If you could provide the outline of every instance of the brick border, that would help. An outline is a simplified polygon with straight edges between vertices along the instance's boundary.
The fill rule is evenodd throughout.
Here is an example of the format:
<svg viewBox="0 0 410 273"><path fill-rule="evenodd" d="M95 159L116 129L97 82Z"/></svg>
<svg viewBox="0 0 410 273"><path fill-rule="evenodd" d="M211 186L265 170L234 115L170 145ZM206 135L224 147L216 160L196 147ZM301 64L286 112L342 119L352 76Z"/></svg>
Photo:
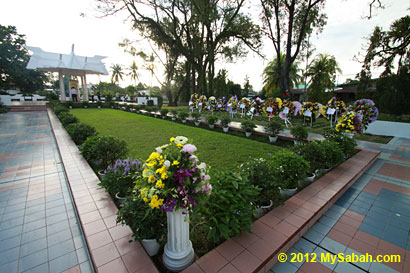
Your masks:
<svg viewBox="0 0 410 273"><path fill-rule="evenodd" d="M47 111L66 175L73 198L77 213L90 255L95 272L119 273L144 272L159 272L152 261L139 242L129 243L133 231L127 226L116 225L116 215L117 209L110 196L105 190L98 186L99 180L87 162L81 155L77 147L65 130L58 119L52 111L48 107Z"/></svg>
<svg viewBox="0 0 410 273"><path fill-rule="evenodd" d="M358 153L286 201L283 206L277 207L256 221L251 226L253 233L243 232L241 236L226 241L202 257L184 271L185 273L204 272L268 272L277 261L277 254L287 252L302 236L357 180L377 159L381 152L367 149L360 148Z"/></svg>

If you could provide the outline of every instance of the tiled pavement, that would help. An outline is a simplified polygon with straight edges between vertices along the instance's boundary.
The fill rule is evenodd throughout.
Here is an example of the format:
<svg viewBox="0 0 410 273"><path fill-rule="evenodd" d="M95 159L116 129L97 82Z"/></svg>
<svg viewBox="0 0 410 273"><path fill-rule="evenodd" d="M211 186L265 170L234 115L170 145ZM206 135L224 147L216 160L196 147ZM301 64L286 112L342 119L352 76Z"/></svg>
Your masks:
<svg viewBox="0 0 410 273"><path fill-rule="evenodd" d="M297 263L288 262L276 264L270 271L278 273L283 272L289 273L296 272L380 272L410 272L410 239L409 235L410 225L410 139L396 137L390 143L385 145L360 142L360 146L382 151L379 159L320 219L287 253L289 257L295 253L329 253L334 254L343 253L347 255L354 253L358 255L368 253L374 257L378 255L400 255L401 262L391 263L366 262L314 263L301 262Z"/></svg>
<svg viewBox="0 0 410 273"><path fill-rule="evenodd" d="M9 113L0 115L0 272L65 272L93 272L88 252L78 220L70 193L48 117L46 111L41 112Z"/></svg>

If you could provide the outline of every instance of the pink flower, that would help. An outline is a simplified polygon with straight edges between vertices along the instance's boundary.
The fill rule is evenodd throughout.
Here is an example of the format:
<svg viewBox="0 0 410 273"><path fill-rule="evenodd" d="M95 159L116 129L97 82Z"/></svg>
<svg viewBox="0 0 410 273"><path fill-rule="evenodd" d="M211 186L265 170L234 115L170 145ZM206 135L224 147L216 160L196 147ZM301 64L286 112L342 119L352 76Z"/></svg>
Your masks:
<svg viewBox="0 0 410 273"><path fill-rule="evenodd" d="M190 144L187 144L183 146L182 151L187 153L191 153L190 154L196 151L197 149L194 145Z"/></svg>
<svg viewBox="0 0 410 273"><path fill-rule="evenodd" d="M197 156L193 155L192 155L188 158L195 164L200 161L198 159Z"/></svg>

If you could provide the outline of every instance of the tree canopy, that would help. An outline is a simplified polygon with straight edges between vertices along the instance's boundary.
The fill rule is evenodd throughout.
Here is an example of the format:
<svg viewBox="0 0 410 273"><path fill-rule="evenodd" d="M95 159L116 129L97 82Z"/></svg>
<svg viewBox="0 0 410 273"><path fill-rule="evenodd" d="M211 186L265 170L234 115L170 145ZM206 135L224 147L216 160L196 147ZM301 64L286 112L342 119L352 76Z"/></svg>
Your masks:
<svg viewBox="0 0 410 273"><path fill-rule="evenodd" d="M46 75L42 72L27 69L26 67L29 60L29 55L27 51L24 47L26 42L24 35L18 33L15 26L4 26L0 25L0 89L18 88L24 92L32 92L44 89L44 83L47 79Z"/></svg>

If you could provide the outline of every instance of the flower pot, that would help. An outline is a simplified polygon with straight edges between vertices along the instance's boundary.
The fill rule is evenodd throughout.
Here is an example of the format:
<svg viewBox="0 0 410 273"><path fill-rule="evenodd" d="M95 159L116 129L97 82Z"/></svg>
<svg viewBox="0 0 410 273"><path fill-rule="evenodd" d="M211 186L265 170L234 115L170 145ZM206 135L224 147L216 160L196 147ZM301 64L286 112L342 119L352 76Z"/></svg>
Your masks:
<svg viewBox="0 0 410 273"><path fill-rule="evenodd" d="M252 134L252 132L245 132L246 137L250 137Z"/></svg>
<svg viewBox="0 0 410 273"><path fill-rule="evenodd" d="M72 106L70 104L69 109L72 109Z"/></svg>
<svg viewBox="0 0 410 273"><path fill-rule="evenodd" d="M296 193L297 189L298 188L290 189L285 189L279 188L281 196L284 197L288 197L292 196Z"/></svg>
<svg viewBox="0 0 410 273"><path fill-rule="evenodd" d="M294 140L293 139L294 145L298 145L300 143L298 141Z"/></svg>
<svg viewBox="0 0 410 273"><path fill-rule="evenodd" d="M355 133L350 133L344 132L343 134L348 137L351 138L353 138L354 134Z"/></svg>
<svg viewBox="0 0 410 273"><path fill-rule="evenodd" d="M269 136L269 139L270 143L276 143L276 142L278 138L278 136Z"/></svg>
<svg viewBox="0 0 410 273"><path fill-rule="evenodd" d="M172 121L175 121L177 119L174 117L172 117Z"/></svg>
<svg viewBox="0 0 410 273"><path fill-rule="evenodd" d="M112 110L114 107L115 106L111 106Z"/></svg>
<svg viewBox="0 0 410 273"><path fill-rule="evenodd" d="M155 256L159 251L161 246L160 245L157 241L156 239L144 239L140 241L142 242L141 243L145 249L149 256Z"/></svg>
<svg viewBox="0 0 410 273"><path fill-rule="evenodd" d="M154 114L155 119L157 116L157 114Z"/></svg>
<svg viewBox="0 0 410 273"><path fill-rule="evenodd" d="M100 170L99 172L98 170L98 175L100 178L101 181L103 179L105 175L104 170Z"/></svg>
<svg viewBox="0 0 410 273"><path fill-rule="evenodd" d="M299 181L299 185L302 187L306 185L311 184L314 180L316 176L315 174L312 175L307 177L303 180Z"/></svg>
<svg viewBox="0 0 410 273"><path fill-rule="evenodd" d="M184 218L189 218L189 215L187 211L183 209L179 209L173 212L167 212L167 223L168 229L167 242L164 248L163 261L165 267L169 270L173 272L177 272L181 271L189 266L193 262L194 258L194 253L191 242L189 239L189 220Z"/></svg>
<svg viewBox="0 0 410 273"><path fill-rule="evenodd" d="M268 210L273 206L273 202L274 201L270 200L270 204L266 206L260 206L256 208L256 213L254 215L255 218L257 219L263 216L266 212Z"/></svg>
<svg viewBox="0 0 410 273"><path fill-rule="evenodd" d="M126 198L125 197L121 197L120 198L119 193L115 193L117 194L115 196L118 201L120 205L124 202Z"/></svg>
<svg viewBox="0 0 410 273"><path fill-rule="evenodd" d="M223 132L227 133L229 131L229 127L223 127Z"/></svg>
<svg viewBox="0 0 410 273"><path fill-rule="evenodd" d="M214 124L211 125L210 123L209 126L210 129L214 129Z"/></svg>
<svg viewBox="0 0 410 273"><path fill-rule="evenodd" d="M102 108L100 107L102 106L97 106L98 109Z"/></svg>
<svg viewBox="0 0 410 273"><path fill-rule="evenodd" d="M162 116L162 119L165 119L166 117L167 116Z"/></svg>
<svg viewBox="0 0 410 273"><path fill-rule="evenodd" d="M200 124L200 122L198 121L193 122L196 124L194 125L198 127Z"/></svg>
<svg viewBox="0 0 410 273"><path fill-rule="evenodd" d="M184 124L186 124L187 121L186 120L182 120L180 121Z"/></svg>
<svg viewBox="0 0 410 273"><path fill-rule="evenodd" d="M84 106L84 108L88 108L88 106Z"/></svg>
<svg viewBox="0 0 410 273"><path fill-rule="evenodd" d="M330 171L330 168L326 168L324 169L318 169L317 171L317 175L323 175Z"/></svg>

